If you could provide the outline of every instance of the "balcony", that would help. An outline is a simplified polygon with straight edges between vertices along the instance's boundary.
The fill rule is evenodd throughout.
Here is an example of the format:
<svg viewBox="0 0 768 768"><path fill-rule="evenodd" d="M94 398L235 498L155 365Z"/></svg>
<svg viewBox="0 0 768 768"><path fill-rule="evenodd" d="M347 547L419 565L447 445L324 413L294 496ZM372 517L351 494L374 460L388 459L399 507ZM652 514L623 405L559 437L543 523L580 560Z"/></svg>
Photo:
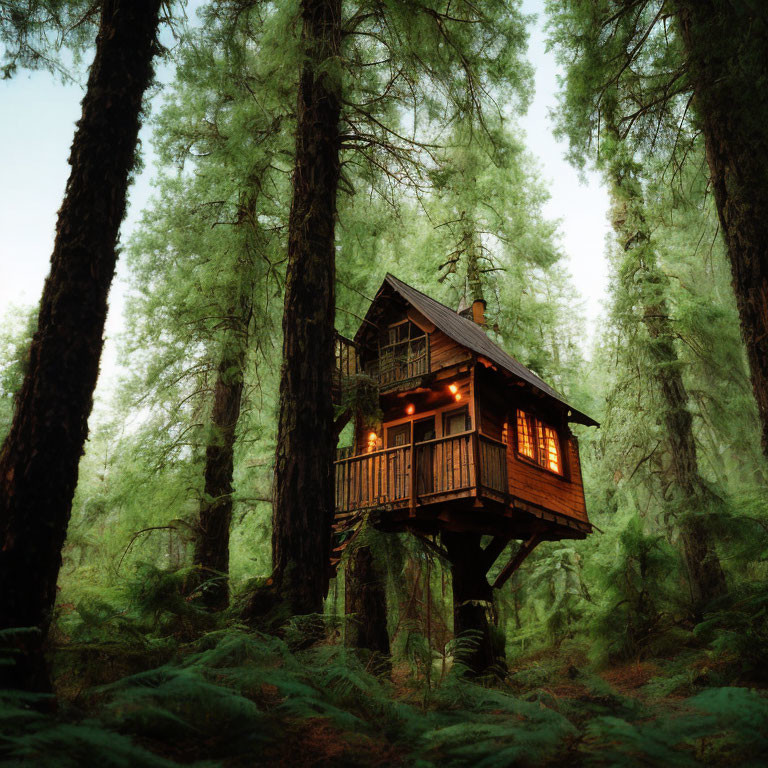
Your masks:
<svg viewBox="0 0 768 768"><path fill-rule="evenodd" d="M411 323L404 323L388 330L387 343L380 341L377 358L367 363L365 372L378 382L381 389L405 381L423 376L430 371L429 356L429 339L427 335Z"/></svg>
<svg viewBox="0 0 768 768"><path fill-rule="evenodd" d="M472 430L411 445L400 446L342 458L335 462L335 504L337 514L381 507L399 508L403 507L416 508L457 498L487 495L503 499L507 494L506 444ZM412 462L412 451L416 458Z"/></svg>

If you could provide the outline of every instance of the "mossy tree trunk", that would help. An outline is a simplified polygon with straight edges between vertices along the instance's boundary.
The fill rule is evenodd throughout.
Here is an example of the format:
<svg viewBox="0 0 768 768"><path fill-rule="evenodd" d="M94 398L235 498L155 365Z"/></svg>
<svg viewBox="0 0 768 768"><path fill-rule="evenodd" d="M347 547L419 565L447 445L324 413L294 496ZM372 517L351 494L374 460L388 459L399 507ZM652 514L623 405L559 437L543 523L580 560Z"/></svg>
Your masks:
<svg viewBox="0 0 768 768"><path fill-rule="evenodd" d="M377 565L370 545L362 545L355 548L346 561L345 572L345 614L351 617L347 623L346 634L346 641L348 645L373 652L385 657L390 655L390 644L387 626L387 610L385 578Z"/></svg>
<svg viewBox="0 0 768 768"><path fill-rule="evenodd" d="M201 501L195 542L194 563L198 568L202 602L209 610L221 610L227 607L229 600L228 578L229 566L229 544L233 502L234 452L237 426L240 414L247 354L248 326L250 319L250 303L241 301L242 316L238 327L229 330L225 339L218 367L206 450L204 495Z"/></svg>
<svg viewBox="0 0 768 768"><path fill-rule="evenodd" d="M289 228L288 260L283 319L283 356L274 487L273 540L273 576L276 593L295 614L319 613L328 588L331 529L333 513L333 461L335 442L331 394L334 347L335 215L340 166L340 86L338 77L341 34L341 0L301 0L302 35L305 57L301 70L297 111L297 138Z"/></svg>
<svg viewBox="0 0 768 768"><path fill-rule="evenodd" d="M721 0L676 0L674 6L688 60L688 73L694 88L694 105L704 137L714 196L731 266L732 280L750 367L752 384L762 425L763 449L768 456L768 134L766 127L768 112L765 85L768 80L768 20L760 3L734 3Z"/></svg>
<svg viewBox="0 0 768 768"><path fill-rule="evenodd" d="M676 336L669 317L666 278L658 266L649 226L646 220L644 195L633 160L618 149L608 170L614 204L613 225L625 255L619 271L627 300L641 312L640 320L648 332L651 373L659 390L664 440L668 448L669 462L668 471L673 482L670 503L676 510L676 521L688 574L694 609L697 614L703 604L725 593L726 582L714 542L706 524L708 508L715 499L700 473L688 395L683 379L680 361L675 344ZM618 132L614 127L613 135L618 147Z"/></svg>
<svg viewBox="0 0 768 768"><path fill-rule="evenodd" d="M19 636L18 661L14 668L0 667L0 674L5 684L43 690L49 686L42 656L42 644L50 624L65 537L99 369L108 293L114 275L119 227L124 215L129 177L134 162L143 96L151 78L160 0L104 0L95 54L70 155L71 172L58 218L50 272L43 291L36 334L30 347L28 367L18 398L12 426L0 453L0 628L36 627L36 635Z"/></svg>

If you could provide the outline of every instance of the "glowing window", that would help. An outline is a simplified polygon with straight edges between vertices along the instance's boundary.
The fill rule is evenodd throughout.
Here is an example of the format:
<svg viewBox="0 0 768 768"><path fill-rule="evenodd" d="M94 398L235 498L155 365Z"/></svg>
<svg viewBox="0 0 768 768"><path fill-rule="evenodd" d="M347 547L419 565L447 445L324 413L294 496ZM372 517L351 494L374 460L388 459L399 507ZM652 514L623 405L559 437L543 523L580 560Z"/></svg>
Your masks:
<svg viewBox="0 0 768 768"><path fill-rule="evenodd" d="M560 462L560 456L558 439L555 430L550 427L544 427L544 453L546 457L546 462L545 466L551 471L560 474L562 473Z"/></svg>
<svg viewBox="0 0 768 768"><path fill-rule="evenodd" d="M519 454L534 461L540 466L554 473L563 474L560 450L559 440L556 430L521 410L517 410L517 449Z"/></svg>
<svg viewBox="0 0 768 768"><path fill-rule="evenodd" d="M517 425L518 447L519 453L532 459L535 457L535 453L532 429L531 420L530 416L521 410L517 410Z"/></svg>

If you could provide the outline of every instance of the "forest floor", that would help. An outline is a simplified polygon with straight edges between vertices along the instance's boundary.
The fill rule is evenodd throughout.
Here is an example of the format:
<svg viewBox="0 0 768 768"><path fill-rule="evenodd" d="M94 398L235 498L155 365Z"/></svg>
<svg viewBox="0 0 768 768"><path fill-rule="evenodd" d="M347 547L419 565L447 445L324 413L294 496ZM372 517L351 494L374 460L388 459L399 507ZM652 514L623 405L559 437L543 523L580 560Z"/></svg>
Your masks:
<svg viewBox="0 0 768 768"><path fill-rule="evenodd" d="M574 642L511 659L506 676L472 683L438 658L428 671L415 656L388 669L373 667L339 644L320 643L300 651L287 640L241 628L213 631L197 639L146 640L137 636L103 642L61 643L53 656L58 704L56 710L40 714L40 700L0 691L0 756L17 765L155 767L180 765L241 767L252 766L480 766L658 766L721 765L760 766L768 764L768 697L755 683L737 677L738 659L688 647L665 658L639 660L595 670L589 663L585 646Z"/></svg>

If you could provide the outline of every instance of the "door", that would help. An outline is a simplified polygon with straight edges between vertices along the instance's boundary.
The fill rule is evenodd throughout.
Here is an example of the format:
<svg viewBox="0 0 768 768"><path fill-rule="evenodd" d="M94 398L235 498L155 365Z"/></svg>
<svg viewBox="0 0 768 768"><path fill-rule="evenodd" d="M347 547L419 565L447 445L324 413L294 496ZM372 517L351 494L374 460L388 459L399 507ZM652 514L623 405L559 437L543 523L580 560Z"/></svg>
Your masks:
<svg viewBox="0 0 768 768"><path fill-rule="evenodd" d="M416 455L416 473L417 495L432 493L434 489L434 474L435 446L433 442L425 442L435 440L435 416L414 422L413 430Z"/></svg>

